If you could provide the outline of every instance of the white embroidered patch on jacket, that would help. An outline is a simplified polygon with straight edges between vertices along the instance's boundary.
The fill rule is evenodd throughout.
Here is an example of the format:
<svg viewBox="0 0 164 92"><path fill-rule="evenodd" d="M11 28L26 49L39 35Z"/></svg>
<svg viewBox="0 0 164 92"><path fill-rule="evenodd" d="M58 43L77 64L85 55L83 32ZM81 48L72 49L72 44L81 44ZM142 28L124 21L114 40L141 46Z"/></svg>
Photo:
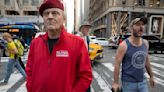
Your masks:
<svg viewBox="0 0 164 92"><path fill-rule="evenodd" d="M69 57L69 54L67 50L58 50L60 51L56 51L56 57Z"/></svg>

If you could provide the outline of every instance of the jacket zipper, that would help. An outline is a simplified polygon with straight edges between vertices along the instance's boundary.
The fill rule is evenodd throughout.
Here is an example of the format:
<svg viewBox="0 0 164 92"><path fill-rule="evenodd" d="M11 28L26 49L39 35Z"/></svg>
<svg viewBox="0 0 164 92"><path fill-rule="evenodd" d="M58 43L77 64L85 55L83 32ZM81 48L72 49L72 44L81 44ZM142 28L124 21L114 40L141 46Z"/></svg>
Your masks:
<svg viewBox="0 0 164 92"><path fill-rule="evenodd" d="M50 52L48 44L46 40L41 36L40 37L42 38L46 45L49 53L50 57L48 61L49 66L51 63L51 56L52 56ZM59 44L60 40L61 39L59 39L55 45ZM52 54L54 49L54 47L52 50Z"/></svg>
<svg viewBox="0 0 164 92"><path fill-rule="evenodd" d="M50 67L51 61L51 55L47 41L41 36L40 37L42 38L46 45L48 50L48 52L50 56L48 60L48 64Z"/></svg>

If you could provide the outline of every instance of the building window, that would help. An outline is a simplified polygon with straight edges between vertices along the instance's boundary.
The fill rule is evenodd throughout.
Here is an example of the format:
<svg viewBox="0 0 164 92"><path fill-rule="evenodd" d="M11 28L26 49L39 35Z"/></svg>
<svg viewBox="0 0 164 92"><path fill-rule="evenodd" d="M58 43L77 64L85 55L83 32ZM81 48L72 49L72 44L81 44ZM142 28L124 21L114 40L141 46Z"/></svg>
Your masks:
<svg viewBox="0 0 164 92"><path fill-rule="evenodd" d="M138 5L143 6L145 5L145 0L138 0Z"/></svg>
<svg viewBox="0 0 164 92"><path fill-rule="evenodd" d="M37 16L38 14L38 12L36 11L24 11L24 15L33 15Z"/></svg>
<svg viewBox="0 0 164 92"><path fill-rule="evenodd" d="M36 5L34 6L39 5L39 0L32 0L31 3L31 5Z"/></svg>
<svg viewBox="0 0 164 92"><path fill-rule="evenodd" d="M160 0L161 3L164 3L164 0Z"/></svg>
<svg viewBox="0 0 164 92"><path fill-rule="evenodd" d="M10 0L4 0L5 4L6 5L10 5Z"/></svg>
<svg viewBox="0 0 164 92"><path fill-rule="evenodd" d="M18 15L20 14L16 11L11 11L7 10L6 13L8 15Z"/></svg>
<svg viewBox="0 0 164 92"><path fill-rule="evenodd" d="M23 0L23 5L28 5L29 1L30 0Z"/></svg>

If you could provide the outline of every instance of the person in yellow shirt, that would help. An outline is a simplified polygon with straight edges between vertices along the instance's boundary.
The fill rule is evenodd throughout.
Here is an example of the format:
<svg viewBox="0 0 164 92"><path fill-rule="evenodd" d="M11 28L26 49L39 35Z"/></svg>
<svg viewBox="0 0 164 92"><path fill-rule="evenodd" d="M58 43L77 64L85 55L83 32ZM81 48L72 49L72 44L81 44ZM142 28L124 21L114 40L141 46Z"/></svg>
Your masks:
<svg viewBox="0 0 164 92"><path fill-rule="evenodd" d="M13 40L11 35L9 33L5 32L5 34L4 32L2 36L3 38L3 39L7 41L7 50L9 54L9 60L7 66L6 74L3 84L7 84L9 79L14 67L16 67L22 75L24 78L25 79L26 78L26 74L22 67L20 65L17 59L16 57L15 59L16 55L17 53L18 55L18 51Z"/></svg>

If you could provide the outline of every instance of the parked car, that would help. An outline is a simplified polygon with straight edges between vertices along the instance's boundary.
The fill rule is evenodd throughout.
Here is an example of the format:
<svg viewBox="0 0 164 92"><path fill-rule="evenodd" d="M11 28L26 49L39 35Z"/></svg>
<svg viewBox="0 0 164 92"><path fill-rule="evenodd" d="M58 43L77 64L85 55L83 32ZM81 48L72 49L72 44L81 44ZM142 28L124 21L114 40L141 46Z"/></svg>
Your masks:
<svg viewBox="0 0 164 92"><path fill-rule="evenodd" d="M95 61L94 60L103 58L103 47L101 45L92 43L89 45L89 56L91 61Z"/></svg>
<svg viewBox="0 0 164 92"><path fill-rule="evenodd" d="M90 42L91 43L99 44L98 43L98 42L96 38L96 36L89 36Z"/></svg>
<svg viewBox="0 0 164 92"><path fill-rule="evenodd" d="M149 51L150 53L154 52L152 53L157 53L159 51L162 53L164 53L164 41L163 41L159 38L157 36L151 35L145 35L144 34L143 39L147 39L149 43Z"/></svg>
<svg viewBox="0 0 164 92"><path fill-rule="evenodd" d="M117 48L118 46L118 42L119 36L111 36L109 39L109 47L113 48Z"/></svg>
<svg viewBox="0 0 164 92"><path fill-rule="evenodd" d="M164 47L163 49L164 45L164 41L163 41L158 37L154 35L148 35L144 34L142 37L142 38L147 40L149 44L149 53L157 53L159 51L162 53L164 53ZM129 34L125 35L124 34L124 39L121 40L123 40L129 37L131 35ZM120 37L119 39L121 39Z"/></svg>
<svg viewBox="0 0 164 92"><path fill-rule="evenodd" d="M107 38L95 38L97 39L97 43L103 46L109 46L109 42Z"/></svg>

